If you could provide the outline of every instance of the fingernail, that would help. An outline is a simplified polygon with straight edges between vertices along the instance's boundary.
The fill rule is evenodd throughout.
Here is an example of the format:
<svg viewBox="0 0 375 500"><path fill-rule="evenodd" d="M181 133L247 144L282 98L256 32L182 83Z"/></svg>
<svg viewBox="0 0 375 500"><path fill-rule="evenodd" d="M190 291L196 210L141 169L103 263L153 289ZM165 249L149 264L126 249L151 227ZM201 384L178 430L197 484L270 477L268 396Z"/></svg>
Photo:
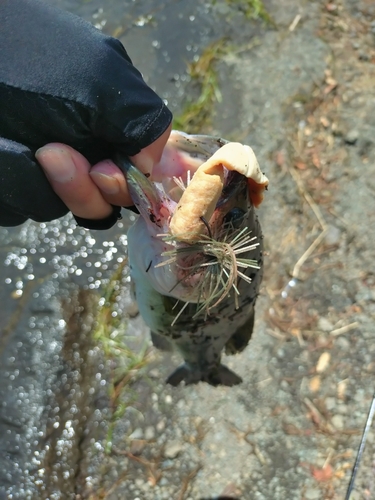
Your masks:
<svg viewBox="0 0 375 500"><path fill-rule="evenodd" d="M50 146L40 148L36 151L35 156L48 177L52 180L63 183L71 181L76 173L76 167L69 153L62 148Z"/></svg>
<svg viewBox="0 0 375 500"><path fill-rule="evenodd" d="M98 188L102 191L107 194L115 194L120 191L120 187L117 181L114 177L109 176L100 172L93 171L90 172L90 176L94 181Z"/></svg>
<svg viewBox="0 0 375 500"><path fill-rule="evenodd" d="M141 152L134 156L130 158L133 164L141 171L145 174L151 174L154 166L154 162L153 158L146 153L142 151Z"/></svg>

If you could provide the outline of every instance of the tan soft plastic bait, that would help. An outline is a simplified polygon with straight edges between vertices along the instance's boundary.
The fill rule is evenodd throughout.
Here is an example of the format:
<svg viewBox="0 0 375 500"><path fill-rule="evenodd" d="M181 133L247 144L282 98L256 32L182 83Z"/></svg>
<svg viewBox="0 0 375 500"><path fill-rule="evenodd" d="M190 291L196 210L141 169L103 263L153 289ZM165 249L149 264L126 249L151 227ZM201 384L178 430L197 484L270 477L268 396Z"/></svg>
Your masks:
<svg viewBox="0 0 375 500"><path fill-rule="evenodd" d="M177 240L189 243L199 240L206 231L206 226L202 218L209 222L222 192L224 184L224 168L238 172L248 178L249 192L250 198L254 206L259 206L263 199L263 193L269 182L266 176L262 173L252 148L235 142L225 144L197 169L190 183L183 193L170 223L170 232Z"/></svg>

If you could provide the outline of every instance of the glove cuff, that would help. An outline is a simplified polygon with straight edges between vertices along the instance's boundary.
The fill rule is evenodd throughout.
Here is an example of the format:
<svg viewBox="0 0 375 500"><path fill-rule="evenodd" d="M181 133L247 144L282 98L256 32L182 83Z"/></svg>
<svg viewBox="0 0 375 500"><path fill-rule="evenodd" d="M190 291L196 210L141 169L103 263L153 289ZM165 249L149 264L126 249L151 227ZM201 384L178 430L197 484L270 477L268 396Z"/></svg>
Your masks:
<svg viewBox="0 0 375 500"><path fill-rule="evenodd" d="M121 213L121 207L112 205L113 209L111 214L107 217L103 219L87 219L76 216L74 217L78 225L91 230L105 230L111 228L116 222L122 218Z"/></svg>

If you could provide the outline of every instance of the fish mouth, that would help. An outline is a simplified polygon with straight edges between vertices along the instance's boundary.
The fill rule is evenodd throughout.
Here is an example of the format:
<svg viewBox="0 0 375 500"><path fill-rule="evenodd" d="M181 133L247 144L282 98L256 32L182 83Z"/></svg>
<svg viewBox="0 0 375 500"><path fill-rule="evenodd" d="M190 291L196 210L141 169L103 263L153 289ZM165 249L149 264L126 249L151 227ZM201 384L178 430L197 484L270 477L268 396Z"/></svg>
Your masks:
<svg viewBox="0 0 375 500"><path fill-rule="evenodd" d="M163 227L163 222L170 216L174 205L169 202L173 201L162 196L156 185L152 182L137 168L132 164L128 157L118 153L114 158L115 163L123 173L125 177L130 195L134 204L143 218L159 228Z"/></svg>
<svg viewBox="0 0 375 500"><path fill-rule="evenodd" d="M217 150L228 142L223 139L202 135L191 136L181 131L172 130L170 137L164 151L161 161L153 170L152 179L147 177L131 163L130 159L122 153L115 154L113 160L123 173L127 182L128 189L134 204L145 221L150 221L149 229L152 230L152 225L156 226L158 231L168 229L168 223L175 210L182 193L189 181L190 175L194 175L195 170ZM190 162L185 162L188 155Z"/></svg>
<svg viewBox="0 0 375 500"><path fill-rule="evenodd" d="M223 226L224 233L228 233L232 227L232 230L238 228L241 224L251 206L248 195L247 183L247 179L242 175L237 172L229 171L227 173L223 189L213 214L209 222L211 231L211 235L219 239L222 237L221 233L223 232L220 228ZM242 212L242 217L239 216Z"/></svg>
<svg viewBox="0 0 375 500"><path fill-rule="evenodd" d="M177 178L171 175L165 179L151 180L141 172L124 156L117 156L114 161L124 173L130 194L151 236L149 244L155 246L155 252L160 254L159 263L154 262L152 270L148 269L148 278L154 272L153 283L159 283L158 272L173 274L173 284L162 293L183 301L186 306L190 303L197 303L196 316L203 312L207 314L231 293L234 297L235 308L238 308L238 281L242 279L250 283L248 269L252 268L259 269L258 261L251 259L251 253L259 244L249 228L249 214L253 208L249 195L247 178L238 172L224 169L224 185L210 220L204 220L205 231L193 242L180 241L169 231L169 223L177 208L178 202L189 181L190 174L186 168L186 176ZM213 151L219 149L224 143L218 143L218 139L203 137L198 148L199 157L195 169L212 155ZM178 148L183 149L190 155L194 155L194 139L185 144L177 144ZM175 317L174 324L183 311L184 306ZM180 194L176 196L176 185L180 190Z"/></svg>
<svg viewBox="0 0 375 500"><path fill-rule="evenodd" d="M170 249L161 253L165 260L159 263L156 267L174 265L177 279L175 287L169 291L170 294L182 287L185 289L185 304L179 311L174 320L173 326L183 312L188 303L195 303L197 307L193 319L203 312L206 316L229 295L233 296L235 309L239 309L239 298L240 294L238 283L241 280L251 284L248 269L260 269L258 261L251 258L253 252L260 244L256 236L252 235L249 227L249 214L254 209L249 199L247 182L246 178L237 172L228 172L222 192L210 221L204 221L207 230L199 239L190 244L176 240L174 236L169 234L163 236L163 240L171 245ZM190 290L190 294L186 295L186 290Z"/></svg>
<svg viewBox="0 0 375 500"><path fill-rule="evenodd" d="M115 163L123 173L127 182L128 189L132 199L141 216L155 225L160 229L165 228L166 223L174 213L182 193L189 181L185 179L173 177L172 181L179 190L178 195L175 190L170 190L166 192L165 185L153 182L131 163L128 157L118 153L114 158ZM234 171L227 171L225 177L225 183L220 197L218 201L213 215L209 221L205 221L208 236L218 233L217 228L230 210L237 204L241 206L241 210L246 211L248 204L248 198L246 177Z"/></svg>

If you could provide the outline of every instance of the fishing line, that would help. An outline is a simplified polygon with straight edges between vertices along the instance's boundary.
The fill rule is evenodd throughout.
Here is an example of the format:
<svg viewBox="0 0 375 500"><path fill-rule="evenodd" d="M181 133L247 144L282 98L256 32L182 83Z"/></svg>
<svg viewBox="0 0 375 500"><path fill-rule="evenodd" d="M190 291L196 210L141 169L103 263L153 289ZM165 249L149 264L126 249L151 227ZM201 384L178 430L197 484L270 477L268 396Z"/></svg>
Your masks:
<svg viewBox="0 0 375 500"><path fill-rule="evenodd" d="M373 418L375 413L375 392L372 399L372 400L365 427L362 436L359 448L357 454L354 466L352 472L351 477L348 488L346 493L345 500L349 500L354 487L355 480L356 478L360 463L362 457L366 442L368 433L371 427Z"/></svg>
<svg viewBox="0 0 375 500"><path fill-rule="evenodd" d="M212 239L213 239L213 238L212 234L211 229L207 220L202 216L201 215L200 220L203 222L207 229L209 238Z"/></svg>

